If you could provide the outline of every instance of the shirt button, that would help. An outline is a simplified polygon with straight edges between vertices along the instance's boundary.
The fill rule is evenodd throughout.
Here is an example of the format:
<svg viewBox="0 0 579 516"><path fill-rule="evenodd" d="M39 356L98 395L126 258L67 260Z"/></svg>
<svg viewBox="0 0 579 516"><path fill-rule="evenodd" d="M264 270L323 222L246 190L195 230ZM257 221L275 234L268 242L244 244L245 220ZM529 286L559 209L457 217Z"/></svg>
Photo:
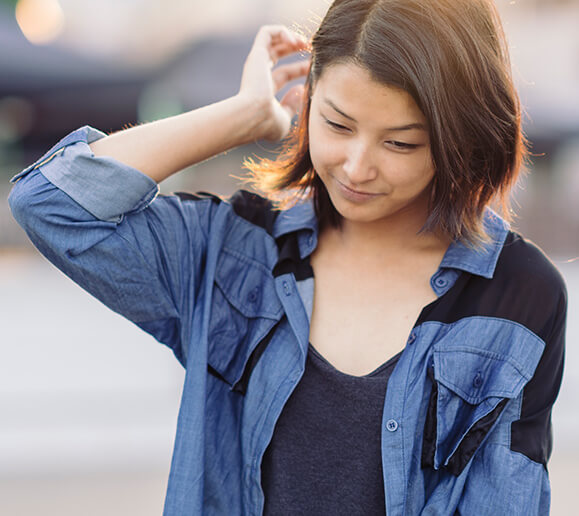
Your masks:
<svg viewBox="0 0 579 516"><path fill-rule="evenodd" d="M436 287L437 286L443 289L448 283L449 282L445 279L441 277L440 277L435 280Z"/></svg>
<svg viewBox="0 0 579 516"><path fill-rule="evenodd" d="M291 294L291 290L289 285L287 281L284 281L283 284L283 289L286 296L290 296Z"/></svg>
<svg viewBox="0 0 579 516"><path fill-rule="evenodd" d="M407 342L408 344L412 344L414 343L416 339L416 335L415 332L411 332L410 336L409 337Z"/></svg>
<svg viewBox="0 0 579 516"><path fill-rule="evenodd" d="M387 431L394 432L398 429L398 425L399 426L397 421L393 419L390 419L386 424Z"/></svg>
<svg viewBox="0 0 579 516"><path fill-rule="evenodd" d="M247 298L250 303L254 303L258 300L259 294L259 287L256 287L250 291L247 297Z"/></svg>
<svg viewBox="0 0 579 516"><path fill-rule="evenodd" d="M483 382L483 378L480 372L476 374L473 380L473 386L478 389L479 388L482 386Z"/></svg>

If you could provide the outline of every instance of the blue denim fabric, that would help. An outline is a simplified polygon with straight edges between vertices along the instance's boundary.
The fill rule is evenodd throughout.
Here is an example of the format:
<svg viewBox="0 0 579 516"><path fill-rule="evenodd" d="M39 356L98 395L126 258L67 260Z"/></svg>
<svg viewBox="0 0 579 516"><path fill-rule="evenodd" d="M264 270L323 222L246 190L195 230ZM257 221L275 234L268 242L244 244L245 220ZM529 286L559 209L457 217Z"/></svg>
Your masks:
<svg viewBox="0 0 579 516"><path fill-rule="evenodd" d="M67 275L100 300L169 346L187 369L164 515L260 515L264 509L259 466L282 408L303 373L309 337L308 294L300 293L293 274L271 275L278 256L275 238L297 230L301 257L309 256L317 244L317 221L310 202L281 213L271 234L236 215L229 204L208 198L188 203L172 196L158 196L158 186L145 175L110 158L94 158L87 144L104 135L86 126L66 137L33 165L15 177L10 200L13 213L40 251ZM470 317L451 324L427 322L415 327L390 379L383 411L382 453L387 515L447 515L548 514L549 484L545 467L510 449L510 425L520 417L523 387L533 375L546 343L522 325L504 319ZM430 282L439 297L451 288L462 271L491 279L509 227L490 210L484 220L492 241L479 251L459 243L452 244ZM470 428L506 399L506 408L459 476L451 475L444 468ZM438 386L436 449L433 468L421 468L422 434L432 386L429 369ZM274 334L252 372L245 394L233 389L242 376L253 350L275 326Z"/></svg>

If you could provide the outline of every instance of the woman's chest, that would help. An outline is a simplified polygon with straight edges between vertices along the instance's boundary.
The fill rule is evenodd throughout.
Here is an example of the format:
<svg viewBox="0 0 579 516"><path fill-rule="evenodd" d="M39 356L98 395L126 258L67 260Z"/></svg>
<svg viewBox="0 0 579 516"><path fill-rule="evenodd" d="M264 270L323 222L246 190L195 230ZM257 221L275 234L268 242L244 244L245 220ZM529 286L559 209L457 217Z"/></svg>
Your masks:
<svg viewBox="0 0 579 516"><path fill-rule="evenodd" d="M354 375L364 375L374 370L403 349L422 308L437 298L429 285L430 271L412 274L401 271L375 276L360 271L356 274L341 270L319 268L315 273L314 299L310 331L310 341L327 360L339 370Z"/></svg>

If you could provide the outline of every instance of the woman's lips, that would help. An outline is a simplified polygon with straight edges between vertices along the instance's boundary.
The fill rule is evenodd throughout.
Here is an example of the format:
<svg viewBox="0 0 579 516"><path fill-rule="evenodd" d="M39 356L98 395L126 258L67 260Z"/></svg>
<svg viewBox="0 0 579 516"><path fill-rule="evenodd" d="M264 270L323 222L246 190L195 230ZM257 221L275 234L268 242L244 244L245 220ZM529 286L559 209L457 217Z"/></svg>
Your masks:
<svg viewBox="0 0 579 516"><path fill-rule="evenodd" d="M383 194L374 193L359 191L347 186L343 183L334 177L336 184L341 195L348 200L359 203L369 201Z"/></svg>

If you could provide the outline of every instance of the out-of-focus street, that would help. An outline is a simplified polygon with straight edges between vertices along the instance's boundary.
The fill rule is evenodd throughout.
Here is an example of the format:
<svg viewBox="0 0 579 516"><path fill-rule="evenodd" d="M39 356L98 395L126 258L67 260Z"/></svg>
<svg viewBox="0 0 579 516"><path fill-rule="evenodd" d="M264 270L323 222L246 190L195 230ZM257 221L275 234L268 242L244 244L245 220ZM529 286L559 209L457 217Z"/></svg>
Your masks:
<svg viewBox="0 0 579 516"><path fill-rule="evenodd" d="M183 371L168 349L85 293L41 257L31 253L2 253L0 257L0 311L2 323L2 343L0 356L0 514L14 516L51 515L160 515L162 509L176 424Z"/></svg>

